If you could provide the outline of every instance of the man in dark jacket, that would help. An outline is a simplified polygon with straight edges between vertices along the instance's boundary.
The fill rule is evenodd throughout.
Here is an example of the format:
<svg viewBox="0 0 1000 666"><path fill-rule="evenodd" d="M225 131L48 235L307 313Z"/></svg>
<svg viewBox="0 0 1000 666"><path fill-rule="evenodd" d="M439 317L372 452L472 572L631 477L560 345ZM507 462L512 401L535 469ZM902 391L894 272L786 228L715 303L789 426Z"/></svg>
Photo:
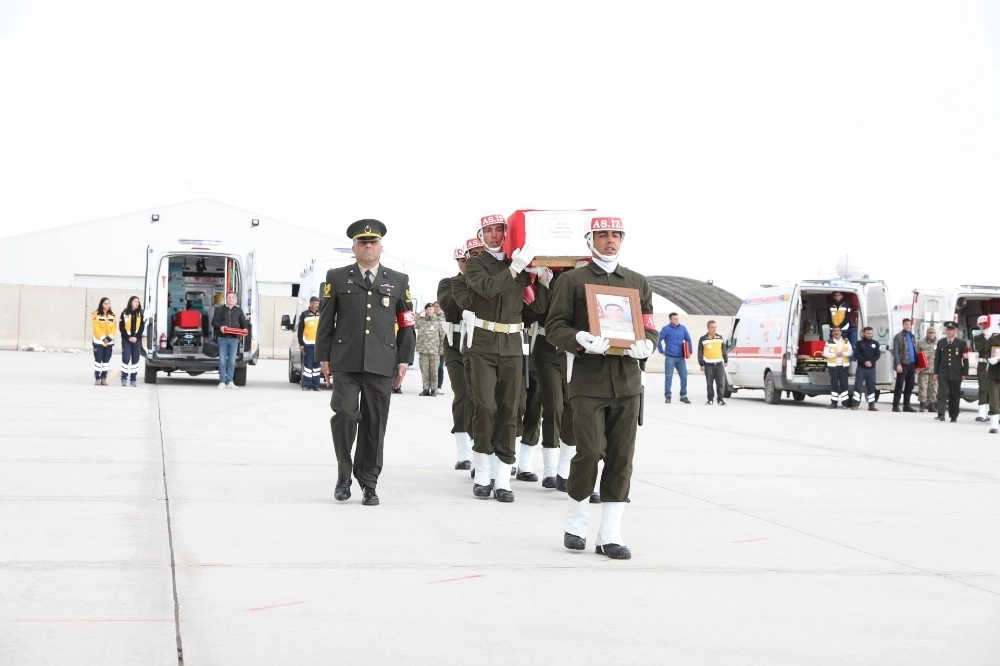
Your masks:
<svg viewBox="0 0 1000 666"><path fill-rule="evenodd" d="M240 307L236 304L237 296L235 292L231 291L226 294L224 307L215 307L212 323L219 349L219 371L220 377L219 388L237 388L233 382L236 358L240 339L245 336L248 328L246 316Z"/></svg>
<svg viewBox="0 0 1000 666"><path fill-rule="evenodd" d="M910 405L911 396L914 384L917 347L914 337L911 331L912 325L911 319L907 318L902 321L903 329L894 336L892 346L893 361L896 373L892 412L899 412L901 396L904 404L902 411L907 412L917 412Z"/></svg>
<svg viewBox="0 0 1000 666"><path fill-rule="evenodd" d="M867 325L862 332L862 339L854 349L854 358L857 362L856 378L853 395L853 409L857 409L864 397L867 401L869 411L877 411L875 405L876 393L876 364L880 356L880 347L878 342L873 339L873 328Z"/></svg>
<svg viewBox="0 0 1000 666"><path fill-rule="evenodd" d="M350 225L346 234L352 239L356 264L328 270L323 290L316 352L324 377L332 374L331 429L338 465L338 477L334 496L339 501L350 499L351 473L363 488L363 505L379 505L376 486L383 462L384 439L392 389L401 385L408 366L413 362L415 349L414 316L407 275L380 265L381 241L386 232L385 224L375 219L362 219ZM357 444L352 463L352 450L356 438Z"/></svg>

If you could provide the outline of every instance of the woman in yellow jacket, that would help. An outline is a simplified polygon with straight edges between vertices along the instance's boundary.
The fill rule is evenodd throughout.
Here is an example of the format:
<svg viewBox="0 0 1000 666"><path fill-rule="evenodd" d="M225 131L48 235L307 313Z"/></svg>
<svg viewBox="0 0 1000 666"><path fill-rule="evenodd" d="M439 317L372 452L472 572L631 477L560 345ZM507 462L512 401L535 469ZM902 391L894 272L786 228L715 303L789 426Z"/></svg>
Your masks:
<svg viewBox="0 0 1000 666"><path fill-rule="evenodd" d="M137 387L137 376L141 354L140 348L144 325L143 310L138 296L132 296L129 300L119 319L119 331L121 335L122 354L121 359L121 384L124 388L128 383L133 387Z"/></svg>
<svg viewBox="0 0 1000 666"><path fill-rule="evenodd" d="M107 386L107 379L109 363L112 356L115 337L119 325L111 308L111 300L104 296L100 301L97 309L92 315L92 331L94 355L94 369L95 385Z"/></svg>

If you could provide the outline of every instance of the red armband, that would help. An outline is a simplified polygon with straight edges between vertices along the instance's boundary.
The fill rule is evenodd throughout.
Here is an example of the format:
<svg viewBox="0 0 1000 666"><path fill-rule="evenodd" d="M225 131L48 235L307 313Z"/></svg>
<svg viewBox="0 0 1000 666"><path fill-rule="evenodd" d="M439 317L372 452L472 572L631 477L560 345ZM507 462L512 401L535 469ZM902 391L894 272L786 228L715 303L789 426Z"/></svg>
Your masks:
<svg viewBox="0 0 1000 666"><path fill-rule="evenodd" d="M523 296L523 300L525 304L530 305L536 300L537 291L537 287L533 282L525 287Z"/></svg>
<svg viewBox="0 0 1000 666"><path fill-rule="evenodd" d="M415 316L413 310L408 310L403 312L399 312L396 314L397 324L400 328L415 326Z"/></svg>
<svg viewBox="0 0 1000 666"><path fill-rule="evenodd" d="M642 319L644 329L657 331L655 319L653 314L644 314Z"/></svg>

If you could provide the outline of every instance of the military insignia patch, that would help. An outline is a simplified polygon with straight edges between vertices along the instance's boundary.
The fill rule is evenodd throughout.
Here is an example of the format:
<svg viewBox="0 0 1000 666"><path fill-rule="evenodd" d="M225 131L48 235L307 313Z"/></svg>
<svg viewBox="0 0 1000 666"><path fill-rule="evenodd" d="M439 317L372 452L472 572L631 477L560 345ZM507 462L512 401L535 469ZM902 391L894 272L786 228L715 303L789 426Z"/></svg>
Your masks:
<svg viewBox="0 0 1000 666"><path fill-rule="evenodd" d="M330 298L331 294L331 285L328 283L323 285L323 294L324 298Z"/></svg>
<svg viewBox="0 0 1000 666"><path fill-rule="evenodd" d="M384 307L388 307L389 305L389 298L387 297L382 297L381 302L382 306Z"/></svg>
<svg viewBox="0 0 1000 666"><path fill-rule="evenodd" d="M409 289L407 289L405 293L405 299L407 302L411 302L412 298L411 293Z"/></svg>

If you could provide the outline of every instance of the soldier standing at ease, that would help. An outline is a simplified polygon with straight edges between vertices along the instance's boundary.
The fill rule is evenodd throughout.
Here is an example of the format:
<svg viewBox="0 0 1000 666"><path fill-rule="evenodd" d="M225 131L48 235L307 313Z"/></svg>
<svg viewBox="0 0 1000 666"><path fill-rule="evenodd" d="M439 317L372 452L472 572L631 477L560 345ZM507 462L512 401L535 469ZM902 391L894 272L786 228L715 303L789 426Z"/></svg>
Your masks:
<svg viewBox="0 0 1000 666"><path fill-rule="evenodd" d="M491 491L499 502L514 502L514 496L510 488L510 476L515 460L516 423L523 374L522 367L522 304L531 273L525 270L534 257L528 245L514 251L508 260L502 248L506 233L506 219L501 214L481 217L478 234L487 250L467 263L465 276L469 306L464 317L466 332L465 350L475 381L471 386L474 406L472 425L475 475L473 495L484 500L490 496L491 456L495 453L497 460L495 486Z"/></svg>
<svg viewBox="0 0 1000 666"><path fill-rule="evenodd" d="M878 342L873 339L873 328L867 325L862 332L862 338L855 347L853 357L857 364L856 378L854 388L852 408L856 410L859 406L863 397L868 402L868 411L878 411L875 405L876 393L876 364L880 357L880 347Z"/></svg>
<svg viewBox="0 0 1000 666"><path fill-rule="evenodd" d="M363 489L363 505L379 505L376 487L383 461L384 438L392 389L401 385L408 366L413 362L415 344L414 325L415 319L410 300L408 276L380 265L381 239L386 233L386 225L375 219L363 219L348 225L347 236L352 239L356 264L328 270L323 290L316 352L324 376L329 377L332 369L331 428L338 466L335 500L349 500L352 473ZM352 449L356 438L357 446L352 464Z"/></svg>
<svg viewBox="0 0 1000 666"><path fill-rule="evenodd" d="M989 422L990 426L989 433L994 434L1000 433L1000 355L993 355L993 348L1000 349L1000 330L992 326L993 333L987 338L987 331L980 321L981 337L987 339L984 346L987 370L983 371L987 378L987 388L989 399ZM989 323L989 315L985 323Z"/></svg>
<svg viewBox="0 0 1000 666"><path fill-rule="evenodd" d="M451 431L454 435L457 448L455 470L471 470L472 453L469 432L469 394L465 376L463 358L461 350L461 336L462 308L458 306L452 293L452 282L463 274L467 260L465 247L455 249L454 255L458 268L457 276L443 278L439 283L437 293L438 302L445 319L444 325L446 334L444 351L445 367L448 373L453 396L452 403L452 414L453 426Z"/></svg>
<svg viewBox="0 0 1000 666"><path fill-rule="evenodd" d="M961 380L968 375L968 347L965 341L957 338L957 323L949 321L944 323L946 337L938 342L935 354L934 369L935 377L938 381L937 421L945 421L944 415L946 407L950 417L951 422L956 422L960 407L961 393Z"/></svg>
<svg viewBox="0 0 1000 666"><path fill-rule="evenodd" d="M621 535L621 520L629 494L640 401L643 390L639 361L648 358L655 348L658 335L652 313L652 292L646 277L620 265L619 254L625 231L620 217L593 217L585 234L594 260L585 266L567 272L556 282L545 328L548 340L559 349L572 355L572 367L567 367L567 391L573 407L576 454L572 460L568 485L568 512L564 527L564 547L582 551L586 546L589 516L589 499L597 478L599 460L605 461L600 480L602 513L596 551L613 559L628 559L632 556ZM586 283L638 290L645 336L622 353L609 354L609 340L591 334L584 295Z"/></svg>
<svg viewBox="0 0 1000 666"><path fill-rule="evenodd" d="M975 422L987 422L990 407L989 402L987 372L989 352L985 327L989 322L989 315L980 315L976 321L981 333L973 338L972 345L973 350L978 354L977 372L978 398L978 412Z"/></svg>
<svg viewBox="0 0 1000 666"><path fill-rule="evenodd" d="M919 371L917 378L918 389L919 411L935 411L937 402L937 382L934 376L934 360L937 342L936 328L929 327L924 338L918 344L918 352L924 353L927 366Z"/></svg>

